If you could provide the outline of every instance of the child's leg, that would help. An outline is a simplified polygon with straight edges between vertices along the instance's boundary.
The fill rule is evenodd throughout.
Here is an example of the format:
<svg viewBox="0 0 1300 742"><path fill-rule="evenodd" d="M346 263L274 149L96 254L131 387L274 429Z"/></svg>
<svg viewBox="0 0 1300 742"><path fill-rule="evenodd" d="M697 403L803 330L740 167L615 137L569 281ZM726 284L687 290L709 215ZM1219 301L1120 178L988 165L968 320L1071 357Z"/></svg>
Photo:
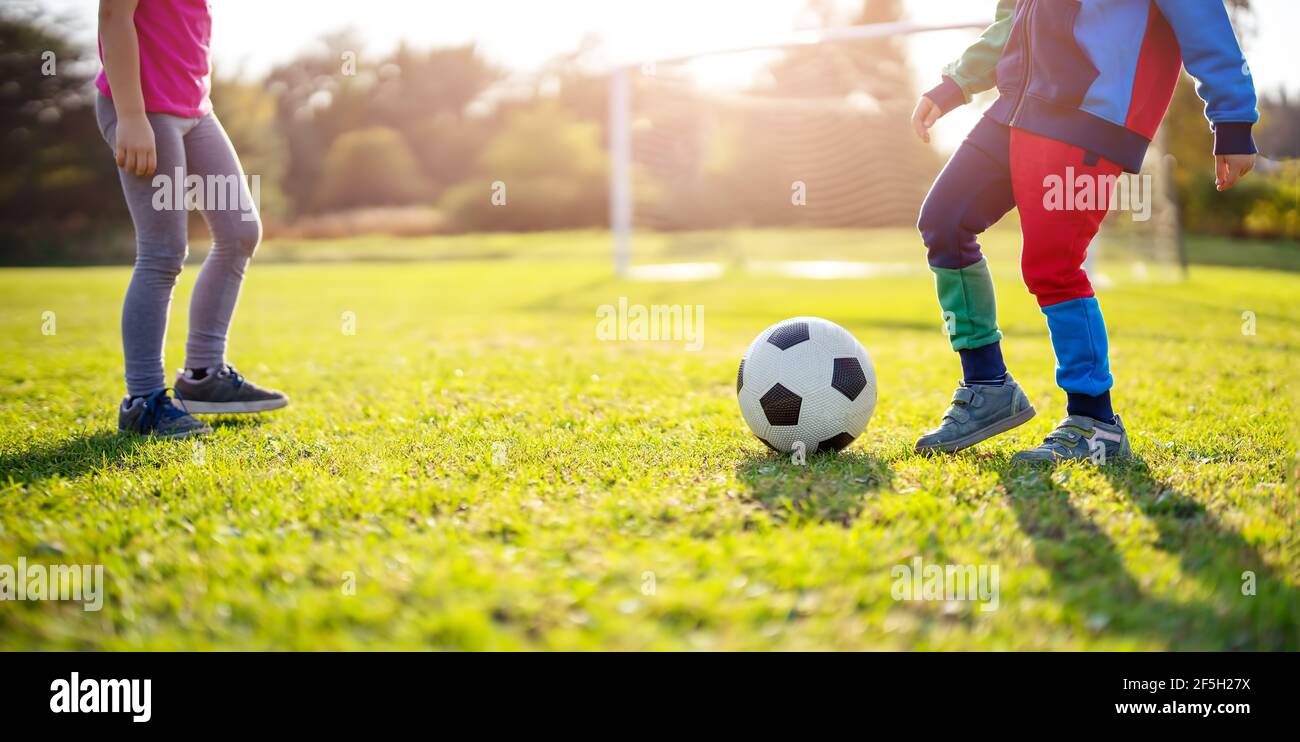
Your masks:
<svg viewBox="0 0 1300 742"><path fill-rule="evenodd" d="M949 161L931 189L922 208L918 226L928 250L928 262L936 277L936 288L953 350L960 352L965 383L1000 383L1007 375L1001 352L993 284L977 236L1004 216L1015 204L1010 173L1008 128L983 118Z"/></svg>
<svg viewBox="0 0 1300 742"><path fill-rule="evenodd" d="M154 198L160 189L152 184L154 177L167 176L169 186L179 168L183 173L186 163L182 139L184 127L191 123L184 119L158 114L148 114L154 133L157 159L156 176L140 176L119 169L120 180L136 234L137 256L123 306L121 325L127 389L130 396L146 396L167 387L163 362L163 350L172 293L187 252L187 216L182 204L171 204L171 208L155 208ZM110 147L114 147L117 123L112 101L100 95L96 109L101 131Z"/></svg>
<svg viewBox="0 0 1300 742"><path fill-rule="evenodd" d="M284 394L253 384L226 364L225 355L227 333L238 298L246 267L260 241L261 224L235 150L217 118L209 113L184 138L190 173L202 177L206 186L203 214L212 235L212 247L200 270L191 302L186 366L191 372L178 375L175 389L186 401L187 409L197 414L234 414L264 412L287 406L289 400Z"/></svg>
<svg viewBox="0 0 1300 742"><path fill-rule="evenodd" d="M917 453L956 452L1024 424L1036 414L1022 388L1010 377L1001 354L993 283L976 237L1014 207L1009 168L1009 137L1007 128L985 118L976 126L945 167L926 198L918 225L929 252L929 259L952 348L960 354L964 377L938 427L922 435L914 445Z"/></svg>
<svg viewBox="0 0 1300 742"><path fill-rule="evenodd" d="M200 270L192 297L185 367L192 369L206 369L224 365L227 333L238 298L246 267L260 241L261 224L237 155L225 131L213 113L202 119L186 136L184 141L190 173L204 178L209 202L204 204L203 214L212 235L212 247ZM222 190L221 194L214 193L211 184Z"/></svg>
<svg viewBox="0 0 1300 742"><path fill-rule="evenodd" d="M1107 213L1110 194L1109 186L1122 171L1117 165L1090 155L1081 148L1019 130L1010 132L1014 188L1023 231L1022 276L1046 316L1057 363L1056 382L1068 394L1068 414L1079 414L1107 422L1113 418L1109 392L1113 382L1109 368L1107 334L1101 312L1083 265L1087 248ZM1065 197L1076 194L1072 201Z"/></svg>

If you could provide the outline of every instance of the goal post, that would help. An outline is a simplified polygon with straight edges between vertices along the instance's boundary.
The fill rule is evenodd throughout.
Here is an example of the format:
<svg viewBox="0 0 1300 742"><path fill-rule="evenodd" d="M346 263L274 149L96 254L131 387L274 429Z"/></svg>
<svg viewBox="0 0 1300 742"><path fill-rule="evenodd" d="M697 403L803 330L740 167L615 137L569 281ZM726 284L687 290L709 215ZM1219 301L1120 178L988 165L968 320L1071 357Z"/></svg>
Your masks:
<svg viewBox="0 0 1300 742"><path fill-rule="evenodd" d="M890 22L800 32L681 55L625 61L610 67L608 80L609 220L614 271L621 277L660 279L714 278L730 268L820 277L883 275L925 269L916 259L915 219L931 183L943 166L945 155L913 135L909 115L922 86L915 83L909 53L918 49L939 57L958 54L988 24L980 22L930 24ZM1146 279L1179 267L1183 259L1172 177L1158 136L1136 186L1156 211L1145 221L1111 214L1094 244L1087 269L1103 283L1114 277ZM1117 270L1115 260L1127 261L1133 272Z"/></svg>
<svg viewBox="0 0 1300 742"><path fill-rule="evenodd" d="M610 74L608 132L610 153L609 163L610 173L610 187L609 202L611 231L614 243L614 265L617 276L628 276L631 265L632 195L631 179L632 175L630 116L629 73L625 66L614 67Z"/></svg>

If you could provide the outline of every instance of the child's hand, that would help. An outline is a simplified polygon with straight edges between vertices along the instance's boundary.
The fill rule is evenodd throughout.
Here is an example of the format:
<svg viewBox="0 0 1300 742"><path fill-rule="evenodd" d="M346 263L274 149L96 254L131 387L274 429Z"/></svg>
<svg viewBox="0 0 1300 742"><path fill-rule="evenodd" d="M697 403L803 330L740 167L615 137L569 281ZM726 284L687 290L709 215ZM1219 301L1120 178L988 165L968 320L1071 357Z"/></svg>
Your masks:
<svg viewBox="0 0 1300 742"><path fill-rule="evenodd" d="M918 100L912 116L911 122L918 137L926 143L930 142L929 130L943 114L939 107L929 97L923 96Z"/></svg>
<svg viewBox="0 0 1300 742"><path fill-rule="evenodd" d="M1232 187L1254 168L1256 156L1252 154L1234 154L1230 155L1215 155L1216 190L1224 191Z"/></svg>
<svg viewBox="0 0 1300 742"><path fill-rule="evenodd" d="M116 131L116 146L115 151L117 165L128 172L140 176L151 176L156 169L157 160L154 133L146 115L137 115L119 119Z"/></svg>

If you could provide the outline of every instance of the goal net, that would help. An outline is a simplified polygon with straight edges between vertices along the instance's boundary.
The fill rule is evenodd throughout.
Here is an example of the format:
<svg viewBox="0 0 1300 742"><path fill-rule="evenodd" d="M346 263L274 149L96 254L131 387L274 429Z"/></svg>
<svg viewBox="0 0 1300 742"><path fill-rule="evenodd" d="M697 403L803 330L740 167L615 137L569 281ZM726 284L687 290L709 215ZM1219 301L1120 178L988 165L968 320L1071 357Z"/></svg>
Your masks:
<svg viewBox="0 0 1300 742"><path fill-rule="evenodd" d="M929 25L886 23L806 33L779 43L620 66L610 76L611 219L615 264L619 274L652 279L712 277L728 271L776 271L811 277L849 277L925 269L914 227L920 205L949 154L920 141L911 130L910 115L920 88L913 81L908 56L920 39L941 31L963 36L962 45L977 37L981 24ZM1155 239L1155 225L1113 217L1107 221L1123 224L1099 237L1094 252L1152 266L1178 263L1177 240ZM1159 156L1147 158L1152 174L1164 178ZM1132 275L1106 264L1107 275ZM1169 216L1165 209L1154 209L1152 218Z"/></svg>

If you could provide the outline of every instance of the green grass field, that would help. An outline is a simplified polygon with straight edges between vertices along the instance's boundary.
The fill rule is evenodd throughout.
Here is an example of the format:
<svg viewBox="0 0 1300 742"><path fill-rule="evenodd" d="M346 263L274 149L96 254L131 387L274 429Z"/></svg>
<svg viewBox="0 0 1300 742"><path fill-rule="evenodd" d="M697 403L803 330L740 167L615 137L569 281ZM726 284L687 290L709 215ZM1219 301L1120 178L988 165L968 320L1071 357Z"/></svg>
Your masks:
<svg viewBox="0 0 1300 742"><path fill-rule="evenodd" d="M140 441L114 433L120 382L119 308L128 268L0 270L0 562L103 563L107 597L100 613L66 602L0 602L2 649L805 649L1300 649L1300 495L1296 487L1295 369L1300 348L1300 272L1196 265L1185 283L1118 283L1101 296L1111 331L1116 404L1131 429L1137 460L1125 466L1037 469L1009 463L1011 453L1040 439L1063 413L1044 322L1017 276L1014 233L1000 230L990 239L1009 363L1041 414L1029 425L954 458L918 458L910 443L937 420L961 372L943 337L930 277L924 270L868 280L810 281L746 275L693 283L624 283L611 278L600 233L353 241L318 248L334 262L294 263L311 252L303 245L268 243L250 273L232 335L231 360L251 378L289 392L294 405L275 415L215 420L216 434L202 443ZM734 397L736 363L755 333L775 320L798 314L824 315L852 330L873 354L881 391L868 433L847 452L798 466L768 453L744 428ZM673 343L599 342L595 309L622 296L634 303L705 305L705 346L697 353ZM997 565L1001 577L997 611L972 602L895 601L890 570L919 556L927 563ZM181 277L168 345L168 367L180 366L192 267ZM863 244L923 264L910 233L862 234ZM779 232L762 239L796 246L813 235ZM1247 311L1255 313L1256 334L1241 331ZM55 334L43 334L44 312L54 312ZM1205 254L1237 248L1224 243L1197 246ZM415 253L442 259L398 261ZM350 311L356 334L342 332Z"/></svg>

